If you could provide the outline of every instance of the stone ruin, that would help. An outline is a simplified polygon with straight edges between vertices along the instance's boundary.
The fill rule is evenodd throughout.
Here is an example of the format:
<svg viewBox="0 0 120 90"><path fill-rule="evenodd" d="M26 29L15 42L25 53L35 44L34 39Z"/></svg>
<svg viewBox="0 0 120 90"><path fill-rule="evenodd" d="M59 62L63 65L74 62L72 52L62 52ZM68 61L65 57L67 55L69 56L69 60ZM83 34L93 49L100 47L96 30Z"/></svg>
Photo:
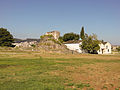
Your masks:
<svg viewBox="0 0 120 90"><path fill-rule="evenodd" d="M46 32L45 36L46 35L53 35L53 36L57 41L60 36L60 32L58 31L52 31L50 32Z"/></svg>

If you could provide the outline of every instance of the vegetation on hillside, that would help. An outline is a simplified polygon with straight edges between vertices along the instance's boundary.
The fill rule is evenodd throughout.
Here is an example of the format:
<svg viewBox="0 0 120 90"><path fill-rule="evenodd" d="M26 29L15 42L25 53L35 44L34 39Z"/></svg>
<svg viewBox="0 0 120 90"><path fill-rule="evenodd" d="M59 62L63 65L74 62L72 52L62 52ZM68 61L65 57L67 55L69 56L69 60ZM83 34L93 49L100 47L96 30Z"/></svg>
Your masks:
<svg viewBox="0 0 120 90"><path fill-rule="evenodd" d="M46 39L52 39L50 38L54 39L53 35L44 35L40 36L40 38L41 40Z"/></svg>
<svg viewBox="0 0 120 90"><path fill-rule="evenodd" d="M65 42L63 41L63 37L61 35L58 39L61 43Z"/></svg>

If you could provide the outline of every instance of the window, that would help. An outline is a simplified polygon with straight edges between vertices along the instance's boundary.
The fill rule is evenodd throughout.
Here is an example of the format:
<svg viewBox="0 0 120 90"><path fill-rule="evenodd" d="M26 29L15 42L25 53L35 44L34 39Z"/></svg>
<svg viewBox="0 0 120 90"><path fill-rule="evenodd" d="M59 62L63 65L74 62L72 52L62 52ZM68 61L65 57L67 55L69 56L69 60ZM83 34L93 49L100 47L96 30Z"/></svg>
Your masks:
<svg viewBox="0 0 120 90"><path fill-rule="evenodd" d="M108 49L108 46L106 46L106 49Z"/></svg>

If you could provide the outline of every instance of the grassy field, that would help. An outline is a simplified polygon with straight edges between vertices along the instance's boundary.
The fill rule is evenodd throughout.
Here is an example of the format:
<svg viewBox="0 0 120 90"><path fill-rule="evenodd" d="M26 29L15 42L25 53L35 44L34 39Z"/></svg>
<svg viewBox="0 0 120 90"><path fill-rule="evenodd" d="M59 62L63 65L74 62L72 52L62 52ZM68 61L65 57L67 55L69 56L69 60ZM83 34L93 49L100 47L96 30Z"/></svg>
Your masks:
<svg viewBox="0 0 120 90"><path fill-rule="evenodd" d="M47 53L49 54L37 52L14 52L8 51L10 52L0 52L0 90L120 90L120 55L98 55L80 54L80 55L57 54Z"/></svg>

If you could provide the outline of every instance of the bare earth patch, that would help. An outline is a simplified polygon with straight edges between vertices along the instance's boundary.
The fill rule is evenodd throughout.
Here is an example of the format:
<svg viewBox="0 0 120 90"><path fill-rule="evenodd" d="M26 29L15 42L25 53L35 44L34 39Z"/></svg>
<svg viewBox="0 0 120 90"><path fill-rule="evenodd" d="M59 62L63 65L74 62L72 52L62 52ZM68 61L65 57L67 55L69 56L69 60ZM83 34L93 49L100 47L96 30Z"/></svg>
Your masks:
<svg viewBox="0 0 120 90"><path fill-rule="evenodd" d="M96 90L103 90L101 89L105 90L104 89L106 90L106 88L109 90L116 90L114 89L120 87L120 64L118 63L96 63L94 64L87 64L80 66L65 66L65 69L62 71L52 71L51 74L57 76L55 75L63 77L68 80L65 82L68 83L72 83L76 84L83 83L89 83L91 87L95 89ZM86 90L86 87L84 87L83 90ZM70 85L70 88L74 88L74 86L71 87ZM63 64L63 62L65 63L67 62L62 61Z"/></svg>

